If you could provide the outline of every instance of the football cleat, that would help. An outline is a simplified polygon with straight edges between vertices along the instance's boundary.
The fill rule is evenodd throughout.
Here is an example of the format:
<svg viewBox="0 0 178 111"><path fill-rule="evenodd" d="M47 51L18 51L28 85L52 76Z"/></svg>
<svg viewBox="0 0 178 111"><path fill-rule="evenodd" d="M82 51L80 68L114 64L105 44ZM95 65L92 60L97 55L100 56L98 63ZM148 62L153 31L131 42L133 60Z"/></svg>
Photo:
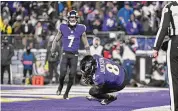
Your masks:
<svg viewBox="0 0 178 111"><path fill-rule="evenodd" d="M61 95L61 91L57 90L56 93L57 95Z"/></svg>
<svg viewBox="0 0 178 111"><path fill-rule="evenodd" d="M118 97L111 95L109 99L104 99L100 102L102 106L103 105L107 105L112 102L118 99L116 98Z"/></svg>
<svg viewBox="0 0 178 111"><path fill-rule="evenodd" d="M97 101L101 102L101 99L96 98L92 96L86 96L86 100L87 99L90 101Z"/></svg>
<svg viewBox="0 0 178 111"><path fill-rule="evenodd" d="M68 95L69 94L64 94L63 97L63 99L69 100Z"/></svg>

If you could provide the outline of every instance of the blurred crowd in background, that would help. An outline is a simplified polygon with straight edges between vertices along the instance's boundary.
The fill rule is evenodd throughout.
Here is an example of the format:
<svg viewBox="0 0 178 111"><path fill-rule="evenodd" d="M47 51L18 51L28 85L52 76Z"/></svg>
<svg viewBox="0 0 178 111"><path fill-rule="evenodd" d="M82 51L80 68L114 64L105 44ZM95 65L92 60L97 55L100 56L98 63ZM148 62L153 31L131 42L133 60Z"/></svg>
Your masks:
<svg viewBox="0 0 178 111"><path fill-rule="evenodd" d="M86 1L82 2L76 1L71 2L69 1L62 2L52 1L48 2L38 1L28 1L22 2L18 1L10 1L8 2L1 2L1 8L0 29L2 34L9 34L9 41L11 41L12 43L13 37L15 38L17 46L21 42L25 45L32 45L32 47L41 48L46 48L47 41L54 31L55 32L57 27L62 23L68 22L66 16L68 11L74 9L78 11L79 15L79 23L87 25L87 33L92 34L98 31L124 31L128 35L155 35L158 29L159 24L161 16L161 10L166 2L156 1L138 1L134 2L134 1L130 2L114 1L115 2L109 1L88 2ZM10 34L21 34L19 36L10 36ZM24 40L22 41L17 40L22 39ZM29 36L25 36L26 33ZM34 46L34 43L38 44Z"/></svg>
<svg viewBox="0 0 178 111"><path fill-rule="evenodd" d="M136 72L134 67L136 63L136 50L138 49L145 50L143 49L151 50L152 46L154 42L154 39L151 39L145 42L144 41L133 36L143 35L148 36L155 36L159 27L161 16L161 11L164 6L167 2L165 1L133 1L129 2L125 1L82 1L84 2L76 1L67 1L63 2L51 1L26 1L22 2L18 1L10 1L8 2L1 2L1 11L0 22L1 40L4 37L8 37L9 44L12 44L15 49L23 49L28 46L35 49L46 49L48 46L48 42L52 41L52 37L57 33L58 26L62 23L67 23L67 12L73 9L78 11L79 17L78 22L86 25L87 29L86 31L87 35L93 35L98 32L117 31L123 31L127 35L132 35L127 42L111 40L107 39L108 43L100 43L103 41L96 37L89 42L91 46L90 49L93 54L97 53L97 54L116 61L123 65L129 73L131 79ZM166 66L164 62L158 63L157 60L153 64L152 72L160 73L161 77L165 74L166 70ZM164 83L165 78L161 79L158 77L159 80ZM147 46L144 44L148 44Z"/></svg>

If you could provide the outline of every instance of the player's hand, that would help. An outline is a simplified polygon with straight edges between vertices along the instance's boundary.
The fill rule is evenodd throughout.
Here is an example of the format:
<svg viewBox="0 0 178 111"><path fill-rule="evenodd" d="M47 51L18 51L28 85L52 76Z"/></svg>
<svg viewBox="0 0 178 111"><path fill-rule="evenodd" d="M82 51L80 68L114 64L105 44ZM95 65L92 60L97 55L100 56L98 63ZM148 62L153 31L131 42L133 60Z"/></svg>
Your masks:
<svg viewBox="0 0 178 111"><path fill-rule="evenodd" d="M158 55L158 51L157 50L153 50L153 55L152 55L155 59Z"/></svg>

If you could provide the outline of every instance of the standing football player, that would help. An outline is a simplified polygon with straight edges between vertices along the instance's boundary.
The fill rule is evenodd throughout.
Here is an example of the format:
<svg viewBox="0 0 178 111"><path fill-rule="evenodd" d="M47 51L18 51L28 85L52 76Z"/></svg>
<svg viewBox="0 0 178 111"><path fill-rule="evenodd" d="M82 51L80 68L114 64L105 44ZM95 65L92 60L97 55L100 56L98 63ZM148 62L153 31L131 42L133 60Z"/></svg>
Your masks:
<svg viewBox="0 0 178 111"><path fill-rule="evenodd" d="M97 55L92 55L94 56L86 55L81 61L80 66L82 74L83 81L84 83L92 85L92 87L89 91L89 94L92 96L86 98L90 100L94 99L99 101L102 105L106 105L116 100L117 98L116 96L110 95L107 93L116 92L122 90L126 85L128 82L128 76L124 68L118 64L110 60Z"/></svg>
<svg viewBox="0 0 178 111"><path fill-rule="evenodd" d="M80 42L81 38L85 46L87 53L90 54L89 46L85 31L86 31L86 26L81 24L78 24L77 21L78 17L78 13L74 10L71 10L68 14L67 16L68 20L68 24L61 24L58 29L59 31L57 35L53 41L52 47L51 49L52 55L55 55L55 53L53 53L56 46L56 42L58 42L61 38L62 42L62 50L63 52L61 56L60 70L59 85L57 92L58 95L60 95L63 87L65 76L67 72L67 68L69 67L70 71L69 76L69 80L68 82L66 91L64 95L63 96L64 99L69 99L68 96L70 90L73 84L73 81L76 73L78 58L78 52L80 44Z"/></svg>

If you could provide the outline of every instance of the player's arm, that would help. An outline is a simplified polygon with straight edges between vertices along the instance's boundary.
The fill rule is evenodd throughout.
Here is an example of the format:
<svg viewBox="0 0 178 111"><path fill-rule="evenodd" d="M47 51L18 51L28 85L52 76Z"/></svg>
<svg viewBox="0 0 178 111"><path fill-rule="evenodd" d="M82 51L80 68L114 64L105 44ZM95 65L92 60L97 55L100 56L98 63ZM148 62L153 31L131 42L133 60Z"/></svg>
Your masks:
<svg viewBox="0 0 178 111"><path fill-rule="evenodd" d="M52 43L51 52L52 53L54 53L57 45L57 42L59 42L61 38L61 34L62 35L60 31L58 29L58 31Z"/></svg>
<svg viewBox="0 0 178 111"><path fill-rule="evenodd" d="M170 18L171 16L169 10L169 5L167 5L163 8L162 12L162 16L159 29L157 33L156 38L154 45L154 48L153 49L157 51L159 51L160 48L165 37L167 33L170 22Z"/></svg>
<svg viewBox="0 0 178 111"><path fill-rule="evenodd" d="M89 45L85 31L82 35L82 40L87 52L87 54L90 54L90 49Z"/></svg>

